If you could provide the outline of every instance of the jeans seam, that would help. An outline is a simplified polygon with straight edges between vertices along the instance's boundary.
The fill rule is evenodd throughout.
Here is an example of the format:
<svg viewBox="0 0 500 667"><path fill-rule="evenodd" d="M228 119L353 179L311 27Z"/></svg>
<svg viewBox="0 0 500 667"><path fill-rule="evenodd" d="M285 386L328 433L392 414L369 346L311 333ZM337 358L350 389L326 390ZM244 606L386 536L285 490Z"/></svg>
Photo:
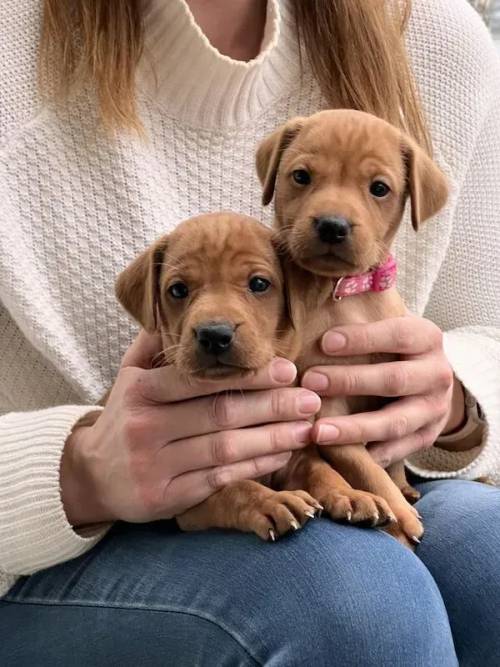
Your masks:
<svg viewBox="0 0 500 667"><path fill-rule="evenodd" d="M214 625L234 640L241 647L251 660L258 667L263 667L263 665L253 654L251 650L241 636L235 631L227 627L208 613L195 610L171 606L155 605L142 606L136 603L132 605L109 603L89 603L84 601L64 602L33 598L29 600L20 600L6 596L0 599L0 603L23 605L65 607L85 608L108 609L116 609L126 611L143 611L157 613L172 613L192 616L208 622Z"/></svg>

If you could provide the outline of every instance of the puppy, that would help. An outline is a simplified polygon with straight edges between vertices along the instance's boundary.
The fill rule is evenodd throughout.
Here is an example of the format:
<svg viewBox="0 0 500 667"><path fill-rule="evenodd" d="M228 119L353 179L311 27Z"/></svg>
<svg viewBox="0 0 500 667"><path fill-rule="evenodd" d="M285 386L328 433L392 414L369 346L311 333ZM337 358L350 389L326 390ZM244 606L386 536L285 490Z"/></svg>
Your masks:
<svg viewBox="0 0 500 667"><path fill-rule="evenodd" d="M258 148L256 158L257 171L263 187L263 204L268 205L274 197L276 234L287 261L286 278L293 326L301 334L296 340L298 346L290 355L301 372L314 365L371 363L395 360L387 354L337 358L324 357L317 343L325 331L335 325L369 322L406 314L404 303L392 284L395 272L395 263L390 257L390 247L402 218L407 198L411 201L411 219L414 230L444 207L447 197L447 185L444 175L422 149L408 136L384 121L366 113L350 110L328 110L303 118L294 118L265 139ZM399 523L391 530L403 543L416 543L424 532L416 512L403 497L401 489L414 500L417 492L407 485L402 462L391 470L393 478L373 461L364 445L320 447L321 453L352 486L373 492L387 501ZM381 399L340 397L322 400L321 418L372 410L381 406Z"/></svg>
<svg viewBox="0 0 500 667"><path fill-rule="evenodd" d="M232 376L236 379L263 367L276 355L286 356L295 347L297 334L291 323L280 261L272 239L272 231L252 218L232 213L217 213L195 217L182 223L171 233L161 238L134 260L117 278L116 294L123 307L149 332L160 331L163 345L160 361L161 365L174 364L180 372L198 379L212 380ZM323 508L334 518L377 525L394 519L386 502L371 493L352 489L318 454L313 446L294 454L289 464L270 479L261 480L270 486L254 481L244 481L228 485L176 519L183 530L198 530L210 528L229 528L255 533L265 540L273 540L291 530L296 530Z"/></svg>

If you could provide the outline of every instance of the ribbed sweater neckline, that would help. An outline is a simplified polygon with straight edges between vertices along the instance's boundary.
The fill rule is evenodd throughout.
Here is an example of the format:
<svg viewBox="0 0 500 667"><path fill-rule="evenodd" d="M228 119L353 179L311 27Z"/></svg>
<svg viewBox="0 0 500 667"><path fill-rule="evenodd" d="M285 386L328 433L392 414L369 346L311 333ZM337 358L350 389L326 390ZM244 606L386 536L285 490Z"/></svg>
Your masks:
<svg viewBox="0 0 500 667"><path fill-rule="evenodd" d="M145 52L139 70L139 87L171 116L188 125L210 128L235 127L243 125L255 118L274 100L289 92L294 80L298 82L300 62L293 15L285 0L268 0L264 34L259 55L249 62L238 61L220 53L209 41L196 22L185 0L150 0L145 13Z"/></svg>

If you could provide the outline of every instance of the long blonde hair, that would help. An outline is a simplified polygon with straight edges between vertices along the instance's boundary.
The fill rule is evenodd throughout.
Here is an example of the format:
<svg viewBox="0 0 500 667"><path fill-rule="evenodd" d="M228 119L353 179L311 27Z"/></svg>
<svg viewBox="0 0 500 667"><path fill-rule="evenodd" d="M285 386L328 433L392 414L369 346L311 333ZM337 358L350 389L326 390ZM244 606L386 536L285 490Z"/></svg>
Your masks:
<svg viewBox="0 0 500 667"><path fill-rule="evenodd" d="M431 142L411 71L404 43L404 32L411 9L411 0L292 0L298 39L302 44L315 76L327 101L333 106L353 108L373 113L405 130L430 152ZM89 82L95 87L102 121L107 128L142 128L136 105L135 71L144 47L143 3L138 0L44 0L40 63L40 78L42 90L63 100Z"/></svg>

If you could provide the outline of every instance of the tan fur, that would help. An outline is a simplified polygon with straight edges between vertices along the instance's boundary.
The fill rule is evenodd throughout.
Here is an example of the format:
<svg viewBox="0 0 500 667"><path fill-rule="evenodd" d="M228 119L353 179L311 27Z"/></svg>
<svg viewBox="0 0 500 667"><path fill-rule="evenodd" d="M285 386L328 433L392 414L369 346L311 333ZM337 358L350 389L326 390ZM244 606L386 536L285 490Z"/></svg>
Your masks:
<svg viewBox="0 0 500 667"><path fill-rule="evenodd" d="M262 142L257 151L257 170L263 186L263 203L268 204L275 195L276 235L285 257L285 275L293 324L298 333L298 346L292 355L301 373L314 365L359 364L394 360L391 356L326 357L320 350L319 341L326 330L338 325L369 322L404 315L407 311L396 289L352 296L334 303L332 299L333 284L343 276L365 272L386 258L403 214L406 201L410 197L412 224L415 230L446 203L447 184L441 171L414 141L387 123L371 115L350 110L322 111L310 117L293 119ZM370 491L385 499L398 519L398 528L391 530L403 543L422 536L423 528L416 515L386 471L374 463L364 445L357 445L321 447L321 453L355 488ZM341 216L352 222L351 236L344 244L331 246L322 243L314 230L313 219L325 215ZM329 417L374 409L382 403L371 396L323 399L320 417ZM385 199L377 199L368 191L373 180L383 180L392 190ZM393 479L411 496L401 464L392 468ZM311 176L311 184L299 185L292 179L292 171L304 168Z"/></svg>
<svg viewBox="0 0 500 667"><path fill-rule="evenodd" d="M164 348L159 364L175 364L180 371L197 378L229 376L238 377L263 367L276 355L290 355L297 344L285 293L282 269L271 231L253 219L231 212L199 216L182 223L170 234L160 239L144 252L117 278L117 296L125 308L148 330L160 329ZM176 519L184 531L211 528L231 528L255 533L264 539L273 539L302 525L321 508L314 495L321 495L322 505L332 518L377 525L393 519L386 502L368 492L356 491L318 455L314 446L295 454L290 463L271 480L260 480L271 484L271 489L258 482L248 481L231 484ZM192 328L205 321L230 321L238 324L234 356L230 360L231 366L203 367L197 358ZM256 274L265 277L273 284L268 293L253 296L248 290L248 279ZM190 287L190 299L177 301L169 295L168 288L180 279Z"/></svg>

